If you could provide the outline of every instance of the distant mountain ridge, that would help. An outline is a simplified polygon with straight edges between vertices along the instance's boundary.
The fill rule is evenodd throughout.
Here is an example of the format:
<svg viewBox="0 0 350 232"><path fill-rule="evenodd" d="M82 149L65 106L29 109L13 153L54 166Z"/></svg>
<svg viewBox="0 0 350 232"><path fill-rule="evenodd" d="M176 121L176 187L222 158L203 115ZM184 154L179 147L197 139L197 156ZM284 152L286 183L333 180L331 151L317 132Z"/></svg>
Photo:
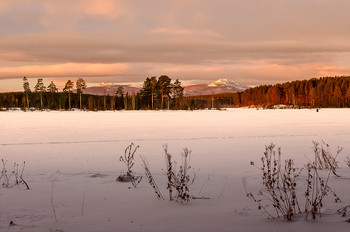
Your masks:
<svg viewBox="0 0 350 232"><path fill-rule="evenodd" d="M103 83L99 84L97 86L87 87L84 91L85 94L98 95L107 95L114 96L116 92L119 87L123 87L125 93L133 94L134 93L136 94L140 89L139 87L135 87L130 85L121 85L110 83Z"/></svg>
<svg viewBox="0 0 350 232"><path fill-rule="evenodd" d="M225 93L233 93L243 91L249 88L248 86L240 84L234 81L227 79L220 79L210 83L198 84L194 85L184 86L184 96L192 96L205 95ZM124 93L135 94L140 90L140 87L133 86L129 85L121 85L110 83L102 83L98 85L86 88L83 92L87 94L98 95L107 95L114 96L117 90L120 86L124 88Z"/></svg>
<svg viewBox="0 0 350 232"><path fill-rule="evenodd" d="M248 86L240 84L234 81L227 79L220 79L216 81L211 83L199 84L196 85L186 86L184 90L184 95L187 96L207 95L225 93L233 93L243 91L249 88Z"/></svg>

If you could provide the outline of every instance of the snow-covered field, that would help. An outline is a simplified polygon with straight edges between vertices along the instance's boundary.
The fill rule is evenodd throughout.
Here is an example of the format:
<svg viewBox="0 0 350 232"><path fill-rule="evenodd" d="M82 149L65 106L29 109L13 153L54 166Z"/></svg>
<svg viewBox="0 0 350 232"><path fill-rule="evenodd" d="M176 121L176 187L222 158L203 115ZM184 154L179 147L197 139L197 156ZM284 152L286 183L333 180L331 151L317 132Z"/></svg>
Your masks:
<svg viewBox="0 0 350 232"><path fill-rule="evenodd" d="M229 109L222 111L134 111L110 112L0 112L0 158L8 161L7 167L10 171L14 162L26 162L24 177L31 189L26 191L24 185L7 188L0 187L0 231L130 231L291 231L349 231L350 225L346 220L335 213L337 209L350 203L350 169L344 162L346 155L350 154L350 110L346 109L296 110ZM256 193L262 188L259 171L250 165L250 161L254 161L258 166L266 145L273 143L282 149L283 158L293 158L297 167L301 167L308 161L304 156L313 157L312 142L323 140L329 144L331 150L334 154L338 145L344 148L339 157L341 178L331 177L330 184L343 200L341 204L334 204L331 198L327 198L322 217L314 221L304 221L302 217L290 222L268 219L265 214L257 209L257 205L246 197L242 180L245 176L248 190ZM199 170L196 180L190 187L190 193L195 196L205 196L211 198L206 200L192 200L188 203L182 204L167 200L164 151L161 145L168 144L169 150L175 160L180 161L182 149L186 147L192 151L191 162L193 169ZM144 173L138 154L146 158L156 181L166 200L157 200L152 189L145 178L136 188L129 188L132 184L115 182L122 169L126 171L124 164L118 160L131 141L140 146L136 156L134 171L139 174ZM55 222L51 201L52 200L57 217ZM14 221L14 225L9 225L10 221Z"/></svg>

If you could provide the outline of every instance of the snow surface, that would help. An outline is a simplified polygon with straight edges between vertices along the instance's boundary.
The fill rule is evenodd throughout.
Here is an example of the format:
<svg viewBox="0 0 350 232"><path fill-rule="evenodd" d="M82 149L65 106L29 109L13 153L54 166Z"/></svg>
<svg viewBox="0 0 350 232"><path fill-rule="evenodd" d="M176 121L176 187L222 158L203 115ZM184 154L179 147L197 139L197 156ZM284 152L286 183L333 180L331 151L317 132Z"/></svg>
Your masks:
<svg viewBox="0 0 350 232"><path fill-rule="evenodd" d="M318 112L314 109L284 110L228 109L221 111L132 111L110 112L0 112L0 158L8 160L8 170L13 163L26 161L24 176L30 186L31 190L25 190L25 186L16 186L9 188L0 188L0 231L176 231L330 231L349 231L350 224L336 213L337 208L350 204L350 170L343 161L350 152L350 109L322 109ZM333 203L331 197L327 199L323 210L324 215L315 222L304 221L302 217L291 222L269 219L245 194L242 178L246 178L247 188L256 194L261 188L259 171L250 165L250 161L254 161L258 166L265 146L273 142L282 149L283 158L293 158L297 167L302 167L307 160L305 156L312 157L312 142L322 140L329 144L333 153L338 145L344 148L339 157L341 178L331 177L330 185L344 201L339 204ZM200 169L195 182L189 187L192 195L210 197L210 200L192 200L186 204L157 200L145 177L136 189L127 183L119 183L114 181L125 167L119 160L125 149L132 141L139 146L134 168L135 172L142 175L143 171L139 154L146 158L156 181L164 196L167 200L166 179L163 173L165 161L162 145L167 144L174 159L180 161L182 148L186 147L192 150L191 161L192 167L196 170ZM56 223L51 205L51 195L57 215ZM16 225L8 225L11 220Z"/></svg>

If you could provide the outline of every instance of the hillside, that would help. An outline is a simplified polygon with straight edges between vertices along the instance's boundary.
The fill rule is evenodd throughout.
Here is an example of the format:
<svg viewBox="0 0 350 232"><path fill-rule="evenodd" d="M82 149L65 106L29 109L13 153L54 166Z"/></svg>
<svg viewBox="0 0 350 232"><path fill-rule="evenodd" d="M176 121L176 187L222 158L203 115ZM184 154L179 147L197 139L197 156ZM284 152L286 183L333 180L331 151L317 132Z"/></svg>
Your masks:
<svg viewBox="0 0 350 232"><path fill-rule="evenodd" d="M226 93L234 93L243 91L249 88L248 86L240 84L234 81L226 79L219 79L219 80L209 83L198 84L194 85L184 86L184 96L191 96L206 95ZM108 83L102 83L96 86L88 87L83 93L94 95L107 95L114 96L116 92L119 87L123 87L125 93L128 92L129 94L136 93L142 88L138 86L123 85Z"/></svg>

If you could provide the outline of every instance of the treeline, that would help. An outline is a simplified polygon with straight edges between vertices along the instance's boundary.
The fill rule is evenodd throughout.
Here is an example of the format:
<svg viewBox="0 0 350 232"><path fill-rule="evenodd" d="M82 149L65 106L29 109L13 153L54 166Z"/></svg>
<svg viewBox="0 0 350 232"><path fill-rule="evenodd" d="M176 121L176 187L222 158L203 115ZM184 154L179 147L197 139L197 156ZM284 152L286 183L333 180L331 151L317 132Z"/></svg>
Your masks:
<svg viewBox="0 0 350 232"><path fill-rule="evenodd" d="M33 109L68 110L74 108L86 110L159 110L163 109L180 110L189 110L232 107L253 106L258 107L271 108L275 105L288 105L292 107L334 107L338 108L343 107L350 107L350 77L346 76L338 77L322 77L322 78L299 81L294 81L281 84L271 85L263 85L248 89L242 92L188 97L183 96L183 88L179 80L172 81L168 76L163 75L158 78L154 77L146 78L141 89L138 93L132 93L124 92L123 88L119 87L114 96L107 95L103 96L84 94L83 92L86 87L85 81L79 77L76 83L76 91L73 91L74 87L74 83L69 80L64 87L63 92L59 92L52 81L46 89L42 82L42 79L38 79L38 82L33 91L30 90L28 82L24 77L23 84L24 91L20 92L0 93L0 109L19 108L23 110Z"/></svg>
<svg viewBox="0 0 350 232"><path fill-rule="evenodd" d="M107 95L103 96L86 94L81 94L82 102L82 109L92 111L117 110L152 110L151 105L145 104L145 99L141 99L140 94L131 94L125 93L123 97L119 96L113 96ZM39 93L32 92L28 94L29 104L28 108L26 104L26 95L22 92L9 92L5 93L0 93L0 110L5 110L17 108L24 111L29 110L41 110L41 102ZM177 99L171 98L169 102L169 110L194 110L211 108L211 103L209 100L197 99L194 97L184 97ZM69 111L69 97L67 92L60 92L52 93L46 92L42 94L43 104L43 110L58 110ZM76 93L71 93L71 109L80 109L80 94ZM161 102L159 99L154 99L154 110L160 110ZM165 100L163 109L168 109L168 100ZM217 107L221 99L216 99L214 105Z"/></svg>
<svg viewBox="0 0 350 232"><path fill-rule="evenodd" d="M240 93L236 93L234 96L234 101L236 105L243 106L249 106L253 105L258 106L269 107L280 104L307 107L334 107L338 108L345 107L350 107L350 76L343 76L341 77L329 77L315 78L308 80L288 82L287 83L272 85L264 85L248 89Z"/></svg>
<svg viewBox="0 0 350 232"><path fill-rule="evenodd" d="M263 85L248 89L242 92L234 93L226 93L213 95L197 96L192 99L198 105L205 105L209 108L212 107L216 108L253 106L258 107L271 108L276 105L287 105L293 107L321 107L325 108L330 107L338 108L345 107L350 107L350 76L343 76L341 77L329 77L315 78L307 80L287 82L282 84L270 85Z"/></svg>
<svg viewBox="0 0 350 232"><path fill-rule="evenodd" d="M80 78L75 82L68 80L62 92L58 92L56 85L52 81L46 88L42 80L44 79L39 78L32 92L27 78L23 77L23 92L16 92L0 93L0 109L5 110L11 108L19 108L25 111L30 110L35 110L39 109L44 110L48 109L53 110L70 110L75 108L85 110L142 110L151 109L155 110L166 109L186 109L195 108L188 99L183 97L183 88L179 80L172 81L168 76L164 75L163 76L146 78L141 89L138 93L129 93L124 91L123 87L119 87L114 96L107 95L103 96L86 94L83 93L86 88L85 80Z"/></svg>

